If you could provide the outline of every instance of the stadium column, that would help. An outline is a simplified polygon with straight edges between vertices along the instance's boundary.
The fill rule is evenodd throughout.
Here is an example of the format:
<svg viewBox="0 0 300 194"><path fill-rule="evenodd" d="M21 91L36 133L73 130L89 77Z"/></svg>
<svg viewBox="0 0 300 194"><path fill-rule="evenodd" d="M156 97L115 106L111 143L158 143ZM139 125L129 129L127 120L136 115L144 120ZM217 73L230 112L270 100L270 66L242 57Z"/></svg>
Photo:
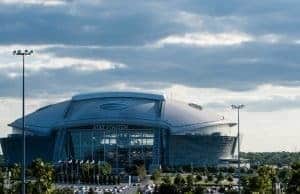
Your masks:
<svg viewBox="0 0 300 194"><path fill-rule="evenodd" d="M152 171L152 173L155 169L159 169L160 168L161 154L161 129L159 128L155 128L154 131L154 139L152 155L152 163L150 167L150 171ZM164 104L165 106L164 100L161 100L157 102L157 117L158 121L164 119Z"/></svg>
<svg viewBox="0 0 300 194"><path fill-rule="evenodd" d="M160 157L161 153L160 151L161 139L160 132L161 134L161 129L159 128L155 128L154 131L154 141L152 155L152 163L150 167L150 172L152 172L160 167Z"/></svg>
<svg viewBox="0 0 300 194"><path fill-rule="evenodd" d="M107 161L106 160L105 156L106 158L106 136L105 129L103 129L103 140L104 138L103 145L103 162Z"/></svg>
<svg viewBox="0 0 300 194"><path fill-rule="evenodd" d="M131 160L131 134L130 130L127 130L128 144L128 164L130 168L132 163Z"/></svg>
<svg viewBox="0 0 300 194"><path fill-rule="evenodd" d="M56 133L55 143L54 148L53 157L53 161L57 162L58 161L64 158L66 156L62 156L63 153L61 152L64 150L64 146L66 134L66 129L64 128L59 128Z"/></svg>
<svg viewBox="0 0 300 194"><path fill-rule="evenodd" d="M116 133L116 171L118 175L119 171L119 159L118 152L118 148L119 140L118 142L119 138L119 129L120 131L119 127L115 129Z"/></svg>

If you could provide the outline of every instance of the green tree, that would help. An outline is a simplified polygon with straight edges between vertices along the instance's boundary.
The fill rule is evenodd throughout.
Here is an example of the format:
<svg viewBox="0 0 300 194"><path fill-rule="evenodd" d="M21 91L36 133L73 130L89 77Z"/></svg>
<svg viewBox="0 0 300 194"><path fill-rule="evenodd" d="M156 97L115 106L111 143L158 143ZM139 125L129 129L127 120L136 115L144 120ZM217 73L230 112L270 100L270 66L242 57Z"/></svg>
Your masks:
<svg viewBox="0 0 300 194"><path fill-rule="evenodd" d="M213 181L214 178L212 174L208 174L207 179L208 183L209 182Z"/></svg>
<svg viewBox="0 0 300 194"><path fill-rule="evenodd" d="M112 168L110 164L106 162L102 164L99 164L101 165L97 168L99 168L100 174L106 176L106 175L110 175L112 170Z"/></svg>
<svg viewBox="0 0 300 194"><path fill-rule="evenodd" d="M184 178L181 174L177 174L174 180L174 184L179 187L183 187L185 183L185 179Z"/></svg>
<svg viewBox="0 0 300 194"><path fill-rule="evenodd" d="M15 163L11 169L11 176L12 180L20 180L21 174L21 169L20 165L16 164Z"/></svg>
<svg viewBox="0 0 300 194"><path fill-rule="evenodd" d="M146 169L144 164L138 166L137 167L136 171L138 176L140 179L144 179L145 178L147 174Z"/></svg>
<svg viewBox="0 0 300 194"><path fill-rule="evenodd" d="M160 170L156 169L152 174L151 176L151 180L153 180L155 184L158 184L160 182L161 178L161 174Z"/></svg>
<svg viewBox="0 0 300 194"><path fill-rule="evenodd" d="M231 183L234 181L232 176L230 174L227 178L227 181Z"/></svg>
<svg viewBox="0 0 300 194"><path fill-rule="evenodd" d="M224 176L222 172L219 172L217 176L217 178L216 182L219 183L224 180Z"/></svg>
<svg viewBox="0 0 300 194"><path fill-rule="evenodd" d="M194 190L194 194L204 194L204 189L201 185L197 185Z"/></svg>
<svg viewBox="0 0 300 194"><path fill-rule="evenodd" d="M285 183L287 184L291 177L292 173L290 169L286 168L282 169L280 169L277 174L278 178L279 178L280 182Z"/></svg>
<svg viewBox="0 0 300 194"><path fill-rule="evenodd" d="M172 184L166 184L164 183L160 185L159 190L159 194L179 194L180 192L176 186Z"/></svg>
<svg viewBox="0 0 300 194"><path fill-rule="evenodd" d="M4 184L5 176L5 172L2 171L2 168L0 168L0 194L4 194L5 193L4 189L5 191Z"/></svg>
<svg viewBox="0 0 300 194"><path fill-rule="evenodd" d="M276 165L280 167L281 166L287 166L295 162L300 161L300 152L290 153L292 152L264 152L262 153L241 153L241 157L249 160L251 166L256 165Z"/></svg>
<svg viewBox="0 0 300 194"><path fill-rule="evenodd" d="M191 175L189 175L186 177L186 181L187 185L184 187L182 191L185 193L192 193L194 186L194 179L193 175L189 174Z"/></svg>
<svg viewBox="0 0 300 194"><path fill-rule="evenodd" d="M163 183L168 185L172 184L171 181L171 180L170 176L167 175L162 178Z"/></svg>
<svg viewBox="0 0 300 194"><path fill-rule="evenodd" d="M290 194L300 194L300 161L296 163L295 163L291 166L292 168L292 172L291 177L288 183L287 193L288 192Z"/></svg>
<svg viewBox="0 0 300 194"><path fill-rule="evenodd" d="M83 179L83 182L88 183L90 179L92 168L92 164L91 164L87 162L85 164L84 162L81 166L81 171Z"/></svg>
<svg viewBox="0 0 300 194"><path fill-rule="evenodd" d="M275 179L276 173L275 169L273 167L267 166L263 166L258 168L257 172L259 176L262 180L262 192L272 192L273 180Z"/></svg>
<svg viewBox="0 0 300 194"><path fill-rule="evenodd" d="M244 190L249 193L253 192L266 193L272 193L272 189L273 181L275 178L276 172L274 168L267 166L260 166L257 171L257 175L251 176L246 179L245 177L242 181L242 182Z"/></svg>
<svg viewBox="0 0 300 194"><path fill-rule="evenodd" d="M186 177L187 183L188 186L191 187L194 185L194 179L193 175L189 174L191 175L189 175Z"/></svg>
<svg viewBox="0 0 300 194"><path fill-rule="evenodd" d="M21 175L21 169L20 165L16 164L15 163L11 169L10 168L11 174L11 187L8 191L8 193L20 193L21 189L21 181L20 183Z"/></svg>
<svg viewBox="0 0 300 194"><path fill-rule="evenodd" d="M35 187L37 192L40 193L50 193L52 186L54 178L54 170L52 166L48 163L43 162L41 159L37 159L33 161L31 167L32 174L35 179Z"/></svg>
<svg viewBox="0 0 300 194"><path fill-rule="evenodd" d="M202 181L203 179L201 174L200 173L196 175L196 180L198 181Z"/></svg>

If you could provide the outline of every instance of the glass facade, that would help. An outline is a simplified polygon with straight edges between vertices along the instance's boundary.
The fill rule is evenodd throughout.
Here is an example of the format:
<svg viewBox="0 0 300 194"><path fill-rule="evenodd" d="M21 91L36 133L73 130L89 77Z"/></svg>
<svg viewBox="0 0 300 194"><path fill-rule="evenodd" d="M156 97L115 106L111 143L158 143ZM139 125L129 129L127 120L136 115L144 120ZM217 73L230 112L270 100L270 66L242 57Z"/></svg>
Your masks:
<svg viewBox="0 0 300 194"><path fill-rule="evenodd" d="M147 169L152 164L153 158L154 138L156 129L138 126L122 125L98 125L94 126L89 126L77 128L67 128L64 143L64 152L62 158L59 160L71 160L69 159L78 160L100 162L109 162L116 171L122 170L135 164L139 164L144 163Z"/></svg>
<svg viewBox="0 0 300 194"><path fill-rule="evenodd" d="M169 141L170 150L169 155L169 162L170 166L187 165L204 166L208 165L209 166L218 164L220 158L232 158L235 146L236 137L232 136L205 135L171 135Z"/></svg>

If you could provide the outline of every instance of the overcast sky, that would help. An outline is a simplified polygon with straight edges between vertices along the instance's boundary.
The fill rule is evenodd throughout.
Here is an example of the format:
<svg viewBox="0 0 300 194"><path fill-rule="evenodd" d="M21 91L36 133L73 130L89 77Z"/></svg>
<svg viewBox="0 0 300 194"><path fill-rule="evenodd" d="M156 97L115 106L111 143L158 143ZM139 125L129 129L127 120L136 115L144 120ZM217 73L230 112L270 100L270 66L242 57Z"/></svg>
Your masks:
<svg viewBox="0 0 300 194"><path fill-rule="evenodd" d="M299 123L300 107L300 22L299 18L300 0L277 0L251 1L229 0L223 1L215 0L173 1L137 0L118 1L112 0L0 0L0 136L6 136L10 131L7 124L21 115L21 73L20 58L12 56L12 50L26 48L35 50L34 55L26 59L26 93L27 97L26 111L30 112L42 106L69 98L74 94L86 92L124 90L153 92L165 94L167 98L198 103L208 110L212 110L234 121L236 114L228 107L233 103L245 103L246 107L241 114L241 128L243 136L242 151L300 151L300 127Z"/></svg>

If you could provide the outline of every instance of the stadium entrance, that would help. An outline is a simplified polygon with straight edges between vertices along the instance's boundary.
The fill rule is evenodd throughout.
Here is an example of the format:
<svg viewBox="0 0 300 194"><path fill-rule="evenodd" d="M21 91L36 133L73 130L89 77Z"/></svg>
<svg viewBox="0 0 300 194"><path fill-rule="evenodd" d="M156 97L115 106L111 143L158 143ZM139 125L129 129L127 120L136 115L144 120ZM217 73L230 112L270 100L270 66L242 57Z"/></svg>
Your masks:
<svg viewBox="0 0 300 194"><path fill-rule="evenodd" d="M159 132L160 130L155 128L131 125L103 124L96 124L96 125L68 128L64 130L60 130L64 139L62 144L63 148L61 153L59 153L59 160L63 161L76 160L74 161L97 163L107 162L112 166L114 172L119 173L135 165L144 164L147 169L151 168L153 165L157 166L160 162L160 155L159 142L160 137Z"/></svg>

